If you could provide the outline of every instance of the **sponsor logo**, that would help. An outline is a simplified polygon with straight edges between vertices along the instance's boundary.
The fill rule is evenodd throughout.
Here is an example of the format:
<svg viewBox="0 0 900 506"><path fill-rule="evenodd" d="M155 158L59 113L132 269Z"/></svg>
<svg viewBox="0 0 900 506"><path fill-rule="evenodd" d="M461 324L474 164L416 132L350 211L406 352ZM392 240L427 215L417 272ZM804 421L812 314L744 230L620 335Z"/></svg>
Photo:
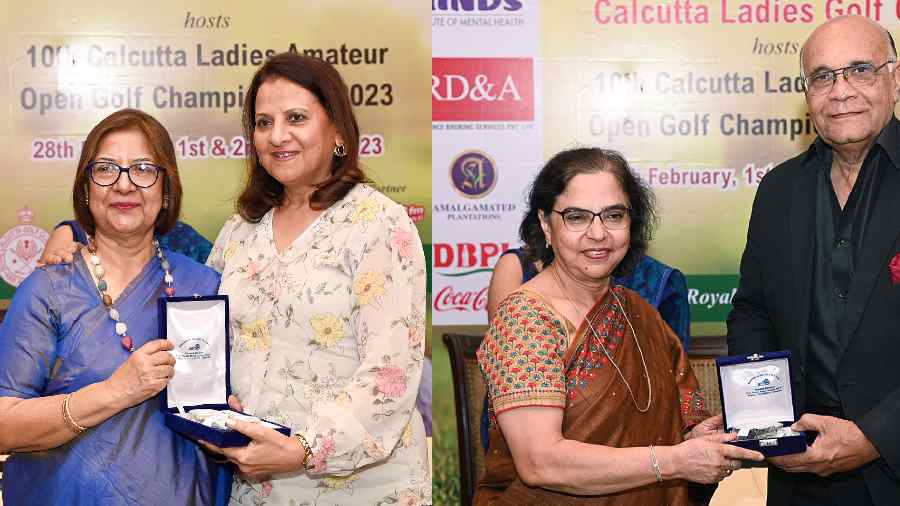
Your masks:
<svg viewBox="0 0 900 506"><path fill-rule="evenodd" d="M508 203L440 203L434 205L434 213L443 215L449 221L463 222L464 221L498 221L504 218L505 215L516 212L517 208L516 204Z"/></svg>
<svg viewBox="0 0 900 506"><path fill-rule="evenodd" d="M534 121L534 89L533 60L529 58L432 58L432 121Z"/></svg>
<svg viewBox="0 0 900 506"><path fill-rule="evenodd" d="M419 223L425 219L425 207L414 204L410 204L405 206L408 215L413 223Z"/></svg>
<svg viewBox="0 0 900 506"><path fill-rule="evenodd" d="M510 12L519 11L522 7L522 0L432 0L432 12L437 13L458 12L477 13L504 11Z"/></svg>
<svg viewBox="0 0 900 506"><path fill-rule="evenodd" d="M185 339L178 344L178 359L195 360L207 360L211 358L210 348L211 346L209 340L203 337L190 337Z"/></svg>
<svg viewBox="0 0 900 506"><path fill-rule="evenodd" d="M695 306L699 305L708 309L712 309L717 306L730 306L733 296L736 294L737 288L715 292L704 291L691 287L688 291L688 301L690 305Z"/></svg>
<svg viewBox="0 0 900 506"><path fill-rule="evenodd" d="M690 304L691 322L724 322L732 308L732 299L736 293L739 282L739 276L735 274L690 274L688 278L688 303Z"/></svg>
<svg viewBox="0 0 900 506"><path fill-rule="evenodd" d="M498 174L496 162L486 153L476 150L467 150L456 156L450 164L449 177L451 185L458 194L470 200L476 200L484 197L490 193L496 185ZM433 204L433 213L440 215L451 221L494 221L502 219L506 214L516 212L517 206L512 203L500 203L470 202L438 203Z"/></svg>
<svg viewBox="0 0 900 506"><path fill-rule="evenodd" d="M14 287L18 286L35 268L37 262L49 238L49 234L44 230L31 224L34 218L34 212L26 206L16 213L20 224L13 227L0 237L0 277Z"/></svg>
<svg viewBox="0 0 900 506"><path fill-rule="evenodd" d="M448 285L439 290L436 295L434 301L434 310L438 312L445 312L454 311L461 312L465 311L476 312L485 311L487 300L487 286L478 290L457 290L452 286Z"/></svg>
<svg viewBox="0 0 900 506"><path fill-rule="evenodd" d="M449 175L452 186L462 196L474 199L484 197L493 190L497 180L497 164L485 152L474 150L470 150L461 153L455 157L450 166Z"/></svg>
<svg viewBox="0 0 900 506"><path fill-rule="evenodd" d="M526 23L524 14L522 12L523 3L519 0L432 0L432 25L433 29L462 27L469 28L497 29L522 27Z"/></svg>
<svg viewBox="0 0 900 506"><path fill-rule="evenodd" d="M510 243L500 243L488 242L470 243L466 242L453 244L447 243L434 243L433 248L433 263L434 269L452 269L456 270L469 269L463 272L439 273L444 276L455 277L465 276L482 272L490 272L495 261L501 254L510 248Z"/></svg>
<svg viewBox="0 0 900 506"><path fill-rule="evenodd" d="M765 373L752 377L747 384L752 388L745 394L750 397L769 395L784 391L784 385L780 378L775 374L771 373Z"/></svg>

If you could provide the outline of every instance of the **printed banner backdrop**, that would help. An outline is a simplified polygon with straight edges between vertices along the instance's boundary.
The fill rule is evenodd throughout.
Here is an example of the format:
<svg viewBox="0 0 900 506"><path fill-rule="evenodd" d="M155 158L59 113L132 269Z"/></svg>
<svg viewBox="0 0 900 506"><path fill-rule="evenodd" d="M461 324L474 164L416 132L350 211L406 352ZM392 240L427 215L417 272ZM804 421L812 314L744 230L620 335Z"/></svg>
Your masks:
<svg viewBox="0 0 900 506"><path fill-rule="evenodd" d="M185 194L182 219L212 241L233 209L233 202L243 180L246 143L242 137L240 119L243 97L253 73L268 56L288 50L319 57L334 64L347 83L362 133L360 155L370 177L389 197L407 206L425 244L430 242L430 181L427 170L431 142L427 128L430 110L426 83L431 46L425 5L403 0L274 1L263 6L206 1L184 4L168 0L148 4L70 3L53 0L34 0L24 9L19 2L0 0L0 27L5 35L0 58L4 73L0 81L0 102L5 118L0 124L2 186L0 192L0 307L5 307L17 284L33 269L49 233L58 222L72 217L71 185L82 142L91 128L102 118L123 107L139 108L155 116L167 127L175 143Z"/></svg>
<svg viewBox="0 0 900 506"><path fill-rule="evenodd" d="M498 162L504 202L512 210L498 220L473 220L450 231L438 226L434 232L435 325L486 324L481 288L487 285L496 256L493 247L517 243L517 227L523 213L526 188L543 161L562 149L582 144L620 150L657 193L662 218L650 254L687 273L694 333L721 333L737 283L751 205L760 179L775 165L805 150L815 137L799 78L799 49L816 25L841 14L867 15L892 31L898 29L900 11L895 4L844 0L822 2L725 0L719 1L575 0L539 2L535 0L434 0L432 10L435 61L433 65L433 120L435 216L440 210L439 194L452 195L447 178L448 168L462 150L474 148L486 153L515 153L515 163ZM506 71L513 77L534 68L536 115L527 132L482 131L476 146L462 146L461 133L446 128L435 102L447 101L450 92L434 85L452 81L440 75L445 54L456 58L498 56L522 58L521 69ZM478 76L483 74L482 83L495 83L496 77L473 71L470 96L478 92ZM524 21L513 31L504 20L517 16ZM498 105L482 93L481 110ZM469 294L469 298L437 297L440 293ZM536 153L532 142L539 134L543 149ZM518 105L506 109L509 115L520 114ZM528 43L517 38L520 29Z"/></svg>
<svg viewBox="0 0 900 506"><path fill-rule="evenodd" d="M516 244L517 228L523 212L523 189L543 155L541 88L540 38L541 24L538 5L509 0L450 1L434 0L432 4L433 59L432 64L433 260L433 321L435 325L460 325L483 322L491 269L501 253Z"/></svg>

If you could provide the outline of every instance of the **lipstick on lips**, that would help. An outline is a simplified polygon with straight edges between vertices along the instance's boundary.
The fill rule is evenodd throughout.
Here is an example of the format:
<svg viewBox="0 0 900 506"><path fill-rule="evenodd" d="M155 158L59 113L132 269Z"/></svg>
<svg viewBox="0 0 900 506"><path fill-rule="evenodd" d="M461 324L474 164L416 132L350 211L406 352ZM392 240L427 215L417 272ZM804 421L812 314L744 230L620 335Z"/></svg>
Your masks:
<svg viewBox="0 0 900 506"><path fill-rule="evenodd" d="M117 210L124 211L128 211L135 208L139 207L139 204L134 202L117 202L109 205Z"/></svg>

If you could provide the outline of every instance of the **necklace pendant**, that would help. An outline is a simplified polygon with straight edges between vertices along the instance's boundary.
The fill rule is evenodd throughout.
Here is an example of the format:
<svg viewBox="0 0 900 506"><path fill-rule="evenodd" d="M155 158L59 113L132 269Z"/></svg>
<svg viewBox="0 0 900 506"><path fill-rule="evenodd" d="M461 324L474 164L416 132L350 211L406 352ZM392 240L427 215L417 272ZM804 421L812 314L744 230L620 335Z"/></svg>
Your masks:
<svg viewBox="0 0 900 506"><path fill-rule="evenodd" d="M121 343L124 349L129 352L133 352L134 348L133 341L131 337L126 335L121 339Z"/></svg>
<svg viewBox="0 0 900 506"><path fill-rule="evenodd" d="M175 293L175 288L170 286L164 288L164 290L168 297L173 297Z"/></svg>

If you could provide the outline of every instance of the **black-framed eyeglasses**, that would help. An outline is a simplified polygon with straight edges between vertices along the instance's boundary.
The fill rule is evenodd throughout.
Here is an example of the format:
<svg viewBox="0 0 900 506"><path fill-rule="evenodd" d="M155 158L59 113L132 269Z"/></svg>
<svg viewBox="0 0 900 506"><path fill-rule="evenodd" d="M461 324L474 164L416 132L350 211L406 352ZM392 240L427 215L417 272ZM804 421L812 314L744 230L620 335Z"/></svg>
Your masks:
<svg viewBox="0 0 900 506"><path fill-rule="evenodd" d="M595 217L599 217L603 225L609 230L618 230L625 229L630 224L631 209L624 206L612 206L595 213L591 211L578 208L568 208L561 211L553 209L552 212L559 214L562 218L565 227L572 232L581 232L589 228L592 224Z"/></svg>
<svg viewBox="0 0 900 506"><path fill-rule="evenodd" d="M96 161L89 163L87 167L92 181L99 186L111 186L117 183L120 177L122 172L127 173L129 179L132 184L140 188L148 188L154 185L158 178L159 172L165 170L165 168L149 162L139 162L127 167L123 167L113 162L107 161Z"/></svg>
<svg viewBox="0 0 900 506"><path fill-rule="evenodd" d="M830 70L821 71L813 74L805 78L804 82L807 92L812 95L819 95L827 92L831 90L839 74L842 74L846 81L854 86L871 86L875 81L878 73L884 66L897 62L892 59L878 66L870 63L858 63L846 67Z"/></svg>

